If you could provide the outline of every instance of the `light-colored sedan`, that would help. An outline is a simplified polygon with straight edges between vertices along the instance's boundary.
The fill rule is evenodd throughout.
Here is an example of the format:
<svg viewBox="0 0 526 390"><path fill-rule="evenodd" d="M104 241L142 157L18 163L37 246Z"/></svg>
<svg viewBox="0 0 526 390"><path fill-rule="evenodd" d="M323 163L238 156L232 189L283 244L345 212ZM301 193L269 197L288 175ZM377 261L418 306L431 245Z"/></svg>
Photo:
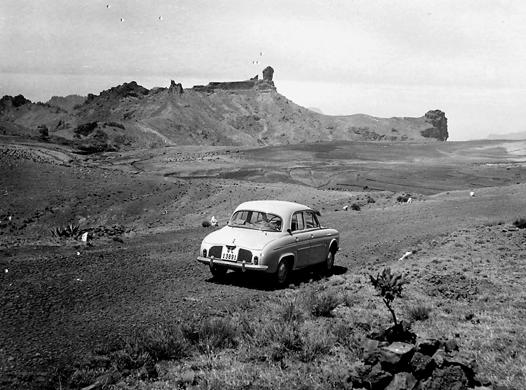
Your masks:
<svg viewBox="0 0 526 390"><path fill-rule="evenodd" d="M333 268L335 255L339 248L339 234L337 230L321 226L318 212L304 205L292 202L271 200L243 202L235 210L226 226L207 235L202 242L198 261L208 265L213 277L222 277L229 269L245 271L257 271L272 274L278 285L285 285L288 281L291 271L318 264L322 266L325 272L330 273Z"/></svg>

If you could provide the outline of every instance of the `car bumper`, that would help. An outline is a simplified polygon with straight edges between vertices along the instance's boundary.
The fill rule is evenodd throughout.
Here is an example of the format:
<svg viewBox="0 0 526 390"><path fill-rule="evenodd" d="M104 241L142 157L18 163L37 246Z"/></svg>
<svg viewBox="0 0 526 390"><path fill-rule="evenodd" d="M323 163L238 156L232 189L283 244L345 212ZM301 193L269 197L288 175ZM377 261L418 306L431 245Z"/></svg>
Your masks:
<svg viewBox="0 0 526 390"><path fill-rule="evenodd" d="M222 260L199 256L197 259L201 263L209 265L218 265L226 267L230 269L240 269L243 271L249 270L250 271L262 271L264 272L268 270L268 265L255 265L251 263L243 262L235 262Z"/></svg>

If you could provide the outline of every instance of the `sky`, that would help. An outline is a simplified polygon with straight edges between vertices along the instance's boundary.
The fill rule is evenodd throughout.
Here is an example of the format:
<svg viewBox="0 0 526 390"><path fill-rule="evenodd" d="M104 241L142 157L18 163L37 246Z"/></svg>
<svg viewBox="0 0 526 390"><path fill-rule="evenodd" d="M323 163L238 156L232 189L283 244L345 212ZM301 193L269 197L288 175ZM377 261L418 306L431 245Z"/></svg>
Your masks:
<svg viewBox="0 0 526 390"><path fill-rule="evenodd" d="M523 110L526 100L526 2L496 0L152 0L0 0L0 95L22 94L33 101L46 101L54 95L98 93L104 89L133 80L146 87L168 86L171 79L182 83L185 88L214 81L244 80L252 77L269 64L275 69L274 80L278 91L302 106L316 108L329 115L368 114L381 117L403 116L418 117L431 109L442 109L448 118L450 140L482 139L492 134L526 131Z"/></svg>

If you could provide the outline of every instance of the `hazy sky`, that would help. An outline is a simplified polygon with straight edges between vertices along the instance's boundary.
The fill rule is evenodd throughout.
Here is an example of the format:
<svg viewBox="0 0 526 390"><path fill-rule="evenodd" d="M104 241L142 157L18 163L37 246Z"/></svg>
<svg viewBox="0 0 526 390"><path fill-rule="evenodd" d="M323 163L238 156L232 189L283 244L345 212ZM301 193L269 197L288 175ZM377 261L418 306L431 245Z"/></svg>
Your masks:
<svg viewBox="0 0 526 390"><path fill-rule="evenodd" d="M506 133L526 130L523 111L526 104L526 2L489 0L394 1L364 0L112 0L0 0L0 95L21 93L30 99L46 101L53 95L98 93L102 90L126 81L135 80L146 87L167 86L171 78L187 87L212 81L248 79L268 65L275 67L275 84L279 91L300 105L319 108L326 114L365 113L378 116L420 116L430 109L441 109L447 113L452 140L484 138L490 133Z"/></svg>

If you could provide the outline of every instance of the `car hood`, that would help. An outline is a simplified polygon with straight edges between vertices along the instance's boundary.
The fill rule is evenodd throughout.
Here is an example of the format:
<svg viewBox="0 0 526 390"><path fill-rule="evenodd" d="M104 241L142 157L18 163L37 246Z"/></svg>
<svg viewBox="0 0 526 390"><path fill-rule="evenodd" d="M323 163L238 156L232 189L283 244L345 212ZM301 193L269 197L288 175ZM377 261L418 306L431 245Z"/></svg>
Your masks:
<svg viewBox="0 0 526 390"><path fill-rule="evenodd" d="M226 226L212 233L205 237L204 242L216 245L234 245L250 249L259 250L263 249L264 246L282 236L283 233L279 232L270 232L266 231L242 228Z"/></svg>

